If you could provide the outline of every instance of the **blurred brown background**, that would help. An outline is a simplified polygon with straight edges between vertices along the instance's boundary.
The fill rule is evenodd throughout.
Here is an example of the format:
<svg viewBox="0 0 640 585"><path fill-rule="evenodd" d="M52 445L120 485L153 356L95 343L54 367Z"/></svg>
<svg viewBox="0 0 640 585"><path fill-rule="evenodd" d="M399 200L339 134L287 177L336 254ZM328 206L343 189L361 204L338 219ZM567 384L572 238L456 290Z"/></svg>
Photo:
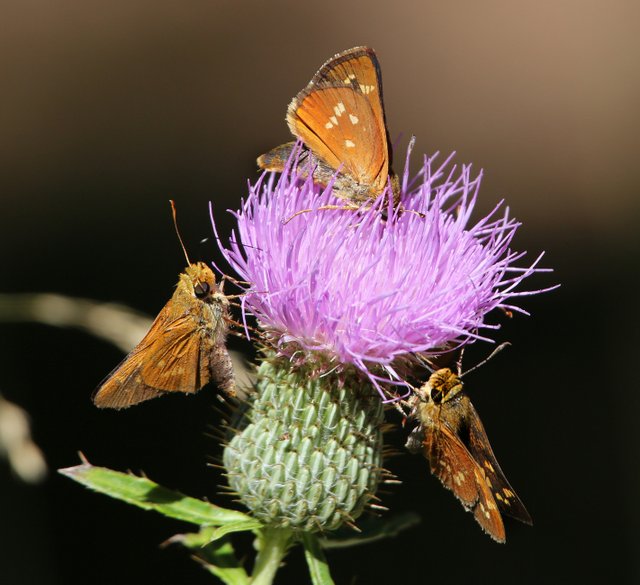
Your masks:
<svg viewBox="0 0 640 585"><path fill-rule="evenodd" d="M120 302L154 314L168 299L184 261L174 235L167 200L176 199L183 236L193 257L221 260L211 235L207 204L212 200L218 213L237 207L255 170L255 156L290 137L283 119L287 104L327 57L359 43L375 47L382 63L387 116L392 136L404 133L397 168L409 135L417 135L417 153L458 151L457 160L486 170L479 209L486 212L503 196L523 225L515 245L533 255L546 249L544 264L556 273L535 277L532 287L562 283L560 290L520 303L533 314L504 323L499 340L511 340L514 346L467 379L468 390L484 421L503 467L535 519L533 529L507 521L508 545L494 545L429 474L426 462L405 454L387 463L405 482L383 497L392 511L418 509L423 524L393 541L329 555L338 584L399 582L478 583L633 583L640 579L638 391L637 385L640 144L640 5L633 1L337 2L96 2L31 0L4 4L0 40L0 173L3 292L47 291ZM219 421L210 395L161 400L121 413L98 412L88 400L95 385L123 356L113 347L83 334L36 325L0 324L2 358L1 392L31 413L34 435L52 469L75 464L80 449L96 464L144 470L150 477L190 494L215 498L222 479L204 465L206 457L220 452L203 430ZM0 583L77 584L213 582L182 550L158 550L158 543L186 527L90 493L54 473L39 487L21 485L0 461ZM279 583L301 583L307 579L301 553L292 553ZM468 366L490 351L486 346L469 353ZM404 434L399 430L389 441L401 447Z"/></svg>

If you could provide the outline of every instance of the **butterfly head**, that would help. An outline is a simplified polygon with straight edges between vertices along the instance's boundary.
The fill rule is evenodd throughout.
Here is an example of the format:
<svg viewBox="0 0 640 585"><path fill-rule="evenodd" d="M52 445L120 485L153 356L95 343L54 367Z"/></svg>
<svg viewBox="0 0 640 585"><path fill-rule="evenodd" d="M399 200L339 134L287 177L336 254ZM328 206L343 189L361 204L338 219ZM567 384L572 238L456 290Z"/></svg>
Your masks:
<svg viewBox="0 0 640 585"><path fill-rule="evenodd" d="M203 262L199 262L189 265L181 275L179 285L185 286L189 294L199 300L210 303L221 292L212 270Z"/></svg>
<svg viewBox="0 0 640 585"><path fill-rule="evenodd" d="M424 393L432 400L434 404L441 404L450 400L463 391L463 384L458 375L448 368L441 368L432 374L427 382L422 389Z"/></svg>

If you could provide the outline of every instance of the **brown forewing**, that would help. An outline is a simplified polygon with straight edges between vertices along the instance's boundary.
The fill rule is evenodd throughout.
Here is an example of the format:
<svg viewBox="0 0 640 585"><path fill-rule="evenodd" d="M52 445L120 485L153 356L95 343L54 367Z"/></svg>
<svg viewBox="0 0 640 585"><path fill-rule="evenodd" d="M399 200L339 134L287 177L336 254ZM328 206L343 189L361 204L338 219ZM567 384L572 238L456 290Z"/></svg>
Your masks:
<svg viewBox="0 0 640 585"><path fill-rule="evenodd" d="M415 450L418 442L416 438L420 439L424 454L429 461L432 473L438 477L446 488L452 491L468 511L472 511L476 520L489 535L499 542L505 542L505 532L501 512L528 524L532 523L529 514L504 475L496 459L479 416L465 392L460 378L448 368L442 368L434 372L418 394L423 400L417 403L415 411L420 423L416 433L407 443L410 450Z"/></svg>
<svg viewBox="0 0 640 585"><path fill-rule="evenodd" d="M532 524L532 520L524 505L510 485L500 467L492 449L479 415L467 397L468 405L467 410L468 414L467 421L469 436L469 450L475 460L484 472L487 484L491 490L500 511L526 524Z"/></svg>
<svg viewBox="0 0 640 585"><path fill-rule="evenodd" d="M494 498L485 480L485 476L483 471L462 442L446 425L433 421L424 426L424 455L428 459L431 471L442 483L446 488L452 491L462 504L466 510L471 511L483 530L498 542L505 542L505 531L503 522Z"/></svg>
<svg viewBox="0 0 640 585"><path fill-rule="evenodd" d="M143 339L121 363L107 377L94 394L93 401L99 407L124 408L169 392L195 393L213 378L224 391L234 394L234 383L232 366L225 344L227 325L228 301L216 286L212 271L202 262L188 267L181 277L173 297L162 309ZM196 290L202 291L200 295L196 294Z"/></svg>
<svg viewBox="0 0 640 585"><path fill-rule="evenodd" d="M378 101L382 103L382 83L379 62L373 49L366 47L355 47L337 54L322 65L309 83L309 86L321 86L338 84L351 85L360 89L363 93L374 95Z"/></svg>

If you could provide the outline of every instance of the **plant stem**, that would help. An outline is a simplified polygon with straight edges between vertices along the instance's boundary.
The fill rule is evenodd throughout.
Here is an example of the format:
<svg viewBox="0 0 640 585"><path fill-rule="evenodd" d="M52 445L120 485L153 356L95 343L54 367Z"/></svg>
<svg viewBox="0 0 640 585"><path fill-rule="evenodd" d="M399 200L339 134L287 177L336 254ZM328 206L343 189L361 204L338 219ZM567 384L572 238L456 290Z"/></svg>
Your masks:
<svg viewBox="0 0 640 585"><path fill-rule="evenodd" d="M251 585L271 585L282 560L286 554L291 543L293 534L291 530L287 528L263 528L259 536L259 551L257 556L251 581Z"/></svg>

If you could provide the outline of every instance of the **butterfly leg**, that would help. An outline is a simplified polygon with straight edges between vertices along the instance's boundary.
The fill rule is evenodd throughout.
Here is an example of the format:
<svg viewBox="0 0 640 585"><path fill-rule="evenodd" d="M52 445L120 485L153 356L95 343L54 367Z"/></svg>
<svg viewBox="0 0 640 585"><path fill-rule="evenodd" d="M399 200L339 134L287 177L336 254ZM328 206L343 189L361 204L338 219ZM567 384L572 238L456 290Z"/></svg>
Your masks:
<svg viewBox="0 0 640 585"><path fill-rule="evenodd" d="M362 209L362 206L350 205L325 205L311 210L311 208L298 211L282 223L285 225L287 224L296 217L305 213L308 213L319 210L333 210L358 211Z"/></svg>

